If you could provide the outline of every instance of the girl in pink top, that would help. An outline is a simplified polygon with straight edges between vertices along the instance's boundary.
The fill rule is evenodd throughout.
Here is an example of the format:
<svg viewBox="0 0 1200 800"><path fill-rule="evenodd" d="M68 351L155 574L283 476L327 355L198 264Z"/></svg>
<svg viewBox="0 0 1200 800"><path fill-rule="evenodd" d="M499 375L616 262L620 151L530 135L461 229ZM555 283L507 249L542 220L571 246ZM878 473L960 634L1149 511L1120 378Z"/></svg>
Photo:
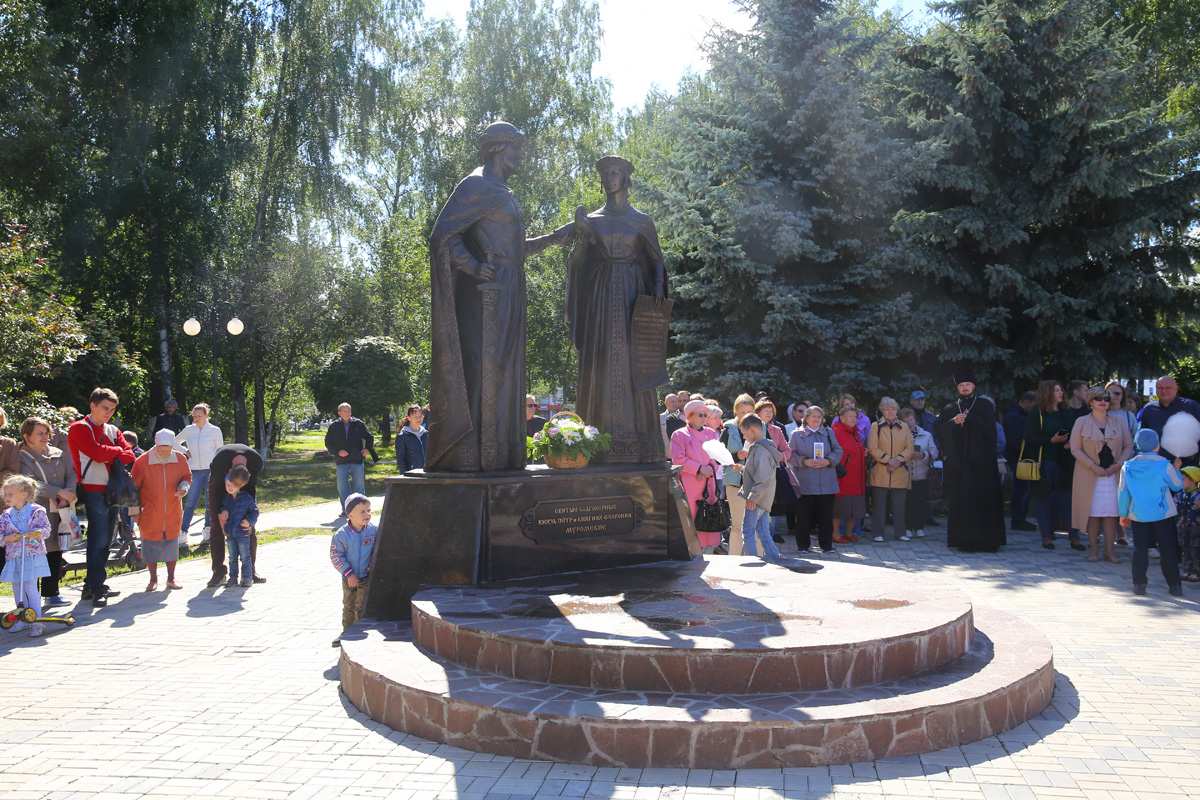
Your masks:
<svg viewBox="0 0 1200 800"><path fill-rule="evenodd" d="M685 407L684 412L687 425L672 434L670 451L673 465L681 467L680 478L692 517L703 498L707 487L708 497L715 502L718 496L715 477L717 464L703 449L704 442L719 439L719 434L707 426L709 411L703 400L691 400ZM705 532L697 531L700 547L711 548L720 545L721 536L719 532Z"/></svg>

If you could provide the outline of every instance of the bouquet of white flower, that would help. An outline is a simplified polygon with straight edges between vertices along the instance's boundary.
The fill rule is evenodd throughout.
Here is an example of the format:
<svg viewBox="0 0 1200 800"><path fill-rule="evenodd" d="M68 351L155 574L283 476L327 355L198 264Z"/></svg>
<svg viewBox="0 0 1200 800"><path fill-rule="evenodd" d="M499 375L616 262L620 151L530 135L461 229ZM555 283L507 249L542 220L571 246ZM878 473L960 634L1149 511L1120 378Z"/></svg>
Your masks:
<svg viewBox="0 0 1200 800"><path fill-rule="evenodd" d="M560 412L552 417L540 432L527 440L527 455L531 460L544 459L549 466L560 469L584 467L595 456L605 452L611 447L611 435L599 431L596 427L588 425L577 415L571 412Z"/></svg>

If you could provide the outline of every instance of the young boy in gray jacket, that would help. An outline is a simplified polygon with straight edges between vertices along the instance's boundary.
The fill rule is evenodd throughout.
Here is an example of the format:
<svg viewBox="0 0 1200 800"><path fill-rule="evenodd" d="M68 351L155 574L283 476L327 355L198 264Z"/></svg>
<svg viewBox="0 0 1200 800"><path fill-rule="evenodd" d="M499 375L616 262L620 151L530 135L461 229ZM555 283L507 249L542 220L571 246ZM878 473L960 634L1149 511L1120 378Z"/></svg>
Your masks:
<svg viewBox="0 0 1200 800"><path fill-rule="evenodd" d="M742 419L739 426L747 451L745 464L733 466L741 475L742 483L739 495L747 501L743 525L744 555L757 556L756 540L763 544L764 560L775 561L781 559L781 553L773 540L770 515L776 489L776 471L781 461L781 454L766 435L764 424L760 417L752 413Z"/></svg>

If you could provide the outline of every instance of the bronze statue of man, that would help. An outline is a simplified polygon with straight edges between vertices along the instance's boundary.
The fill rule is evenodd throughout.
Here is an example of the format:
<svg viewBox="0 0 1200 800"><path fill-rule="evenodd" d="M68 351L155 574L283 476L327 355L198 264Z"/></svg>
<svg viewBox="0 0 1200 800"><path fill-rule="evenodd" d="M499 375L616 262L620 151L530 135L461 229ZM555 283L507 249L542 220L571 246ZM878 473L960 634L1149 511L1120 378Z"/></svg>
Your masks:
<svg viewBox="0 0 1200 800"><path fill-rule="evenodd" d="M526 295L524 218L520 206L506 182L519 168L525 136L518 128L504 121L488 125L478 140L482 165L459 183L438 215L430 239L432 306L432 354L430 399L435 419L429 433L426 471L477 472L523 469L525 465L526 327Z"/></svg>

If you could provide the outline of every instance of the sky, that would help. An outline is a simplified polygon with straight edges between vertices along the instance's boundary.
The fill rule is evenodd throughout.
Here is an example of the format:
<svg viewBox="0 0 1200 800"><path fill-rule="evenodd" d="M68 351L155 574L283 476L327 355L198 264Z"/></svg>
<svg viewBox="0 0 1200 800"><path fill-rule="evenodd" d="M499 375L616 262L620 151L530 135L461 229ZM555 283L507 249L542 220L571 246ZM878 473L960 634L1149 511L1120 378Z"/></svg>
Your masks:
<svg viewBox="0 0 1200 800"><path fill-rule="evenodd" d="M599 0L604 38L601 49L601 58L595 71L611 81L614 107L619 110L640 106L648 91L654 86L672 91L686 72L702 72L706 67L700 45L714 24L741 30L748 27L750 21L731 0ZM425 0L426 14L432 17L451 17L462 27L471 0ZM924 0L880 0L881 8L893 8L919 16L923 14Z"/></svg>

